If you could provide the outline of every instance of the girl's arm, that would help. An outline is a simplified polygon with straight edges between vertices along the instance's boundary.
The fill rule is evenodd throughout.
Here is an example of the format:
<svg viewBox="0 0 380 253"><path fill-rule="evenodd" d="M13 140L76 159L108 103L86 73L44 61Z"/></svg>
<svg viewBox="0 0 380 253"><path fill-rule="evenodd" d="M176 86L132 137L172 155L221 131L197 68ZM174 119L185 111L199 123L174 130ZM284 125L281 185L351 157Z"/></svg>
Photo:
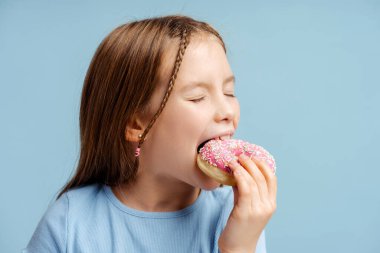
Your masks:
<svg viewBox="0 0 380 253"><path fill-rule="evenodd" d="M251 253L255 251L259 238L261 234L276 208L277 178L273 173L269 166L264 162L257 160L254 157L250 158L242 154L239 158L240 164L235 161L230 165L238 185L233 187L234 197L234 207L230 215L226 225L219 239L218 244L220 252L225 253Z"/></svg>

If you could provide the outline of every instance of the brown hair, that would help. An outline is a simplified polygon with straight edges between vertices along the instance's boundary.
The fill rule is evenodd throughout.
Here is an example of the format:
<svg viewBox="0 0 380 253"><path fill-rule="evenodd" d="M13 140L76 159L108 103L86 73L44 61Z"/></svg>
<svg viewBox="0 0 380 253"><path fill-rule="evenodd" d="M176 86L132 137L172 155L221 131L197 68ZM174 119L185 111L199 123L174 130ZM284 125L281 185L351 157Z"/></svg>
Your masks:
<svg viewBox="0 0 380 253"><path fill-rule="evenodd" d="M163 109L174 85L179 67L192 34L206 33L216 36L226 52L225 45L219 33L208 24L183 15L171 15L129 22L118 27L105 37L95 52L85 78L82 93L80 109L80 158L74 175L59 193L58 198L69 189L94 183L106 184L112 186L122 183L129 183L135 181L139 162L132 143L126 140L125 135L126 126L130 119L138 112L143 112L147 117L151 116L148 108L150 99L159 82L163 56L168 49L179 42L178 52L167 90L160 107L141 136L139 143L140 148L146 135Z"/></svg>

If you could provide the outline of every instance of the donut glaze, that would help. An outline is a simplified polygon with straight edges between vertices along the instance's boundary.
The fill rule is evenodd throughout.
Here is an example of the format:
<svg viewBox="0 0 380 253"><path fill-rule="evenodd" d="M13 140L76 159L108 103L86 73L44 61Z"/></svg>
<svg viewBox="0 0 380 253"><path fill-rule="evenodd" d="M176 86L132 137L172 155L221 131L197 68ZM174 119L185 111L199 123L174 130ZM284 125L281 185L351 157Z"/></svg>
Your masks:
<svg viewBox="0 0 380 253"><path fill-rule="evenodd" d="M266 162L275 174L276 170L276 165L273 156L261 146L240 140L236 139L220 140L213 139L209 141L201 148L197 157L197 163L199 168L206 174L222 184L231 185L237 185L231 170L228 165L230 161L234 160L238 161L238 156L243 153L249 157L253 157L258 160Z"/></svg>

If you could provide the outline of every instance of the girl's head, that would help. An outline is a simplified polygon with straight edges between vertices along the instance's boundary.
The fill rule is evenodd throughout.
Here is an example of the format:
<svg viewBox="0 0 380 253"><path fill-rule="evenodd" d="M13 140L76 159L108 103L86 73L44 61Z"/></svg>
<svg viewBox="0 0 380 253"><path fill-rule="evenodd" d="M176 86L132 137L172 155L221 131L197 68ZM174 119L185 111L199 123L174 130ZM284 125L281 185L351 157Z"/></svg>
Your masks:
<svg viewBox="0 0 380 253"><path fill-rule="evenodd" d="M101 42L90 64L83 86L80 114L80 129L81 151L76 173L64 188L60 194L73 187L95 183L114 185L134 182L140 173L147 173L164 183L182 183L205 189L217 188L218 183L209 178L198 169L196 163L197 148L203 141L229 132L233 133L237 127L240 115L239 103L234 94L234 78L226 57L226 50L222 38L209 24L184 16L165 16L127 23L116 28ZM140 156L136 158L135 151L140 143L141 149Z"/></svg>

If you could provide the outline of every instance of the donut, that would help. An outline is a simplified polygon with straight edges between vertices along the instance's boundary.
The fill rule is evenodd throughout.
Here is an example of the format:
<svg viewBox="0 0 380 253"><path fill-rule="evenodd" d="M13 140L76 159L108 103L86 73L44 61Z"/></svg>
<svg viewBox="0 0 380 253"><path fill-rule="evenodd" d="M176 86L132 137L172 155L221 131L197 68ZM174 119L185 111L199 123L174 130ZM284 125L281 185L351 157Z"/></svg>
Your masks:
<svg viewBox="0 0 380 253"><path fill-rule="evenodd" d="M205 143L204 146L199 149L199 153L197 155L197 164L201 171L221 184L226 185L235 186L236 182L231 170L228 165L230 161L234 160L238 161L238 156L243 153L249 157L253 157L261 161L265 161L275 174L276 170L276 166L274 158L269 152L259 145L249 143L242 140L234 139L221 140L219 139L212 139Z"/></svg>

